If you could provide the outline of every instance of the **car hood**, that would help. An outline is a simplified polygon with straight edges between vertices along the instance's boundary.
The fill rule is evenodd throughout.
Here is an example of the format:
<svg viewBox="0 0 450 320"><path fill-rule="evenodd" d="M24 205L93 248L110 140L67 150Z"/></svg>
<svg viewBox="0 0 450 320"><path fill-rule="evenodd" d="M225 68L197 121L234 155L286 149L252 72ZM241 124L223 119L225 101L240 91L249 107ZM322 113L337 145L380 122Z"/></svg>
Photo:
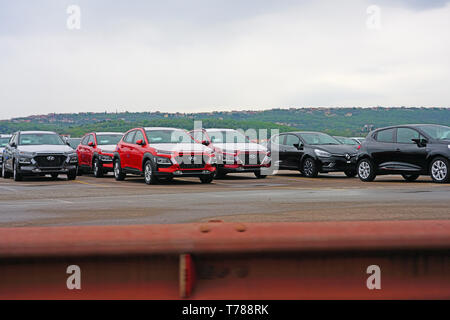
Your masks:
<svg viewBox="0 0 450 320"><path fill-rule="evenodd" d="M19 146L17 150L27 152L46 153L63 153L76 151L74 149L66 145L31 145L29 146Z"/></svg>
<svg viewBox="0 0 450 320"><path fill-rule="evenodd" d="M195 143L165 143L161 144L150 144L149 146L159 151L170 152L186 152L184 153L191 152L195 152L210 153L211 151L210 149L201 144Z"/></svg>
<svg viewBox="0 0 450 320"><path fill-rule="evenodd" d="M114 153L115 150L117 145L99 145L98 148L101 152L110 153Z"/></svg>
<svg viewBox="0 0 450 320"><path fill-rule="evenodd" d="M347 153L352 154L356 154L357 152L357 146L345 145L311 145L312 148L323 150L336 155L344 155Z"/></svg>
<svg viewBox="0 0 450 320"><path fill-rule="evenodd" d="M263 146L256 143L214 143L213 146L220 151L224 150L231 151L229 150L234 150L244 152L248 151L267 152L267 149Z"/></svg>

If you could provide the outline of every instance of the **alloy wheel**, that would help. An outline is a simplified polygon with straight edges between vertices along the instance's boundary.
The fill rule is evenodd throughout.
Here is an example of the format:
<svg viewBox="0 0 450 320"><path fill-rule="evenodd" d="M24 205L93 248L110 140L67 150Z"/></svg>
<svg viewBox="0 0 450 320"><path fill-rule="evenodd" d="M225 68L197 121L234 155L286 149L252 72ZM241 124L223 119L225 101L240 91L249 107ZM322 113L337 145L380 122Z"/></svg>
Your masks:
<svg viewBox="0 0 450 320"><path fill-rule="evenodd" d="M446 178L447 174L447 166L442 160L438 160L433 163L431 171L433 178L438 181L442 181Z"/></svg>
<svg viewBox="0 0 450 320"><path fill-rule="evenodd" d="M365 161L364 161L360 163L358 170L359 176L364 179L368 179L369 175L370 177L371 169L369 163Z"/></svg>

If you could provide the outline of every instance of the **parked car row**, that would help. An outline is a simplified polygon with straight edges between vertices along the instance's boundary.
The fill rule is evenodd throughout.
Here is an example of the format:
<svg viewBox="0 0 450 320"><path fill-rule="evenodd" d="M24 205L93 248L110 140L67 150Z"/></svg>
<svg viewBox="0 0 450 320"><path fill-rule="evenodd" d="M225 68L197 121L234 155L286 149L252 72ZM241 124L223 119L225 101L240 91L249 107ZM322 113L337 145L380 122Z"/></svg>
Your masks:
<svg viewBox="0 0 450 320"><path fill-rule="evenodd" d="M438 125L403 125L378 129L370 133L361 144L352 142L320 132L288 132L272 136L265 146L251 142L240 131L229 129L198 129L188 132L182 129L154 127L146 128L134 128L124 134L115 132L92 132L85 135L75 150L56 133L40 131L19 131L10 136L1 134L0 142L4 149L1 153L1 174L6 178L13 176L17 182L25 176L38 175L49 175L54 178L61 174L66 174L69 180L75 179L77 174L92 173L99 178L112 171L116 180L120 181L125 179L128 174L142 176L147 184L154 184L161 180L168 181L176 177L197 177L204 183L211 183L214 178L224 176L231 172L253 172L257 178L264 178L274 170L283 169L298 170L306 177L314 178L320 173L343 172L349 177L359 176L362 181L373 181L377 175L390 174L400 174L408 181L414 181L421 175L430 175L434 182L441 183L449 182L450 138L450 127Z"/></svg>

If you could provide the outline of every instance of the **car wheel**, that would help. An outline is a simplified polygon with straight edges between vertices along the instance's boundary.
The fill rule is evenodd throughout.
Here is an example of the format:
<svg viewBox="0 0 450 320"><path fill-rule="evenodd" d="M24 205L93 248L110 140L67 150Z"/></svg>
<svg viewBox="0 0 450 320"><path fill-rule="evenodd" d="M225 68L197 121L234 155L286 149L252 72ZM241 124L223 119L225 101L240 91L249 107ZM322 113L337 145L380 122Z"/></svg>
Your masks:
<svg viewBox="0 0 450 320"><path fill-rule="evenodd" d="M417 180L420 175L418 174L402 174L402 176L405 180L409 182L413 182L413 181Z"/></svg>
<svg viewBox="0 0 450 320"><path fill-rule="evenodd" d="M123 172L122 167L121 169L120 159L117 158L114 162L114 176L116 181L122 181L125 179L125 175Z"/></svg>
<svg viewBox="0 0 450 320"><path fill-rule="evenodd" d="M22 175L21 174L18 169L18 165L15 163L14 162L13 169L13 177L14 181L22 181L23 179Z"/></svg>
<svg viewBox="0 0 450 320"><path fill-rule="evenodd" d="M363 159L358 163L357 168L358 175L361 180L365 182L369 182L374 180L376 176L374 166L371 160L369 159Z"/></svg>
<svg viewBox="0 0 450 320"><path fill-rule="evenodd" d="M314 178L318 176L318 170L317 165L314 159L310 158L308 158L304 160L302 168L303 174L307 177Z"/></svg>
<svg viewBox="0 0 450 320"><path fill-rule="evenodd" d="M254 174L255 175L257 179L263 179L267 178L267 175L262 174L261 171L255 171Z"/></svg>
<svg viewBox="0 0 450 320"><path fill-rule="evenodd" d="M68 172L67 177L68 180L75 180L77 176L77 170L72 170Z"/></svg>
<svg viewBox="0 0 450 320"><path fill-rule="evenodd" d="M446 159L442 157L438 157L434 159L430 165L430 173L432 180L436 183L445 183L449 182L450 179L449 174L449 161Z"/></svg>
<svg viewBox="0 0 450 320"><path fill-rule="evenodd" d="M2 175L4 179L9 179L11 176L10 172L7 171L5 167L5 163L3 163L2 170Z"/></svg>
<svg viewBox="0 0 450 320"><path fill-rule="evenodd" d="M214 179L214 178L213 174L211 174L209 175L204 177L200 177L200 180L202 184L207 184L211 183Z"/></svg>
<svg viewBox="0 0 450 320"><path fill-rule="evenodd" d="M97 158L96 157L93 163L93 174L96 178L100 178L103 177L103 171L102 164L101 164L99 159Z"/></svg>
<svg viewBox="0 0 450 320"><path fill-rule="evenodd" d="M151 160L147 160L144 165L144 175L145 183L148 185L154 184L158 182L158 181L155 175L154 168L153 164Z"/></svg>

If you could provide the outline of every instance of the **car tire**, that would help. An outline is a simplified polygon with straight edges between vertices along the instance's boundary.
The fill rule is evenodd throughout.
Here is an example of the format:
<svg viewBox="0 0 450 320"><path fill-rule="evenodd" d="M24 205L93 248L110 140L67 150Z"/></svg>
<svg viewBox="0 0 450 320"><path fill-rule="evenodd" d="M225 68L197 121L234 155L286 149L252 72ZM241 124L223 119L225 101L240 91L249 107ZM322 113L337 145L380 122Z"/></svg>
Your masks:
<svg viewBox="0 0 450 320"><path fill-rule="evenodd" d="M310 178L314 178L318 176L318 169L316 161L312 158L310 156L303 161L302 168L303 175Z"/></svg>
<svg viewBox="0 0 450 320"><path fill-rule="evenodd" d="M255 175L257 179L263 179L267 178L267 175L262 174L260 170L259 171L255 171L254 174Z"/></svg>
<svg viewBox="0 0 450 320"><path fill-rule="evenodd" d="M72 170L68 172L67 175L67 180L75 180L77 176L77 170Z"/></svg>
<svg viewBox="0 0 450 320"><path fill-rule="evenodd" d="M358 174L356 170L352 169L351 169L344 171L344 172L347 177L352 178L356 176L358 175L356 174Z"/></svg>
<svg viewBox="0 0 450 320"><path fill-rule="evenodd" d="M214 175L212 174L209 175L204 177L200 177L200 180L202 184L207 184L211 183L214 179Z"/></svg>
<svg viewBox="0 0 450 320"><path fill-rule="evenodd" d="M358 162L357 169L358 175L361 181L366 182L370 182L374 180L376 176L375 169L373 162L370 159L366 158L364 159L363 159Z"/></svg>
<svg viewBox="0 0 450 320"><path fill-rule="evenodd" d="M21 174L18 170L17 167L18 167L17 163L14 162L13 167L13 180L16 181L21 181L23 180L23 176Z"/></svg>
<svg viewBox="0 0 450 320"><path fill-rule="evenodd" d="M3 163L2 170L2 175L4 179L9 179L11 177L11 173L7 171L5 167L5 163Z"/></svg>
<svg viewBox="0 0 450 320"><path fill-rule="evenodd" d="M122 181L125 179L125 175L126 176L121 167L120 160L121 159L117 158L114 161L114 176L116 181Z"/></svg>
<svg viewBox="0 0 450 320"><path fill-rule="evenodd" d="M103 177L104 173L102 165L99 159L100 158L95 158L93 162L92 169L94 177L99 178Z"/></svg>
<svg viewBox="0 0 450 320"><path fill-rule="evenodd" d="M447 183L450 181L449 162L448 160L442 157L438 157L434 159L433 160L430 165L430 175L434 183Z"/></svg>
<svg viewBox="0 0 450 320"><path fill-rule="evenodd" d="M402 176L406 181L411 182L412 182L418 179L420 175L418 174L402 174Z"/></svg>
<svg viewBox="0 0 450 320"><path fill-rule="evenodd" d="M155 175L155 167L152 162L151 160L147 160L144 165L144 179L146 184L149 185L156 184L158 181L157 177Z"/></svg>

